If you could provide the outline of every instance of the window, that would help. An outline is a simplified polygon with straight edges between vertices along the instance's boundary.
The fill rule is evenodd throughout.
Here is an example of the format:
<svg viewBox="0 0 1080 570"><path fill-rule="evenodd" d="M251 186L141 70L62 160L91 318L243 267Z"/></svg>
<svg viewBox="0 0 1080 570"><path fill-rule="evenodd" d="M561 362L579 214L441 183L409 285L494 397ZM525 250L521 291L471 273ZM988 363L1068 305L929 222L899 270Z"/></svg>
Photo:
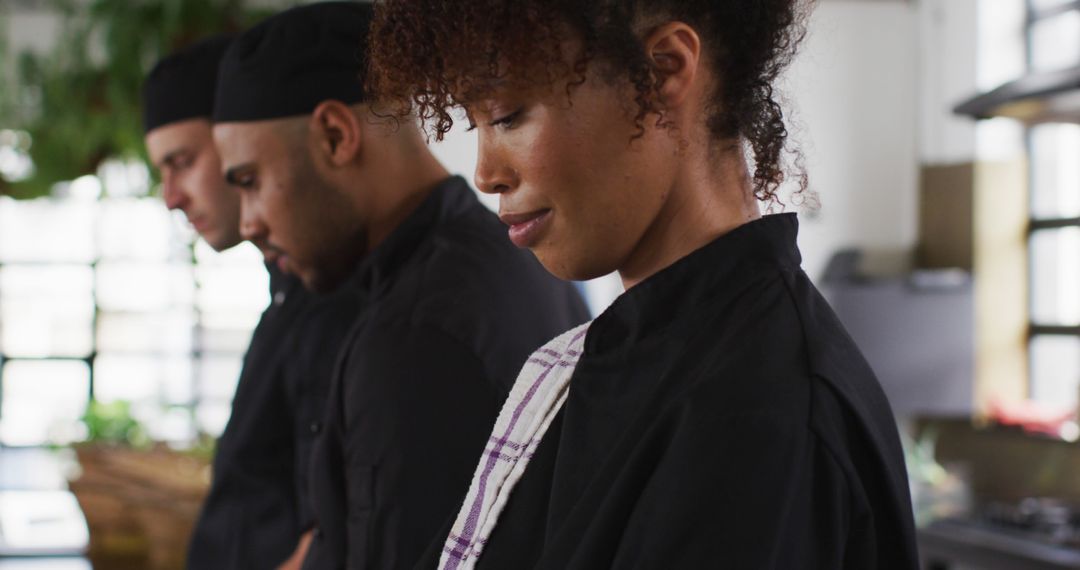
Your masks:
<svg viewBox="0 0 1080 570"><path fill-rule="evenodd" d="M1080 124L1040 124L1029 126L1026 136L1030 168L1031 214L1029 241L1030 314L1031 318L1029 350L1031 384L1030 392L1032 399L1052 405L1076 405L1080 388ZM1080 65L1080 2L1063 0L1029 0L1026 25L1027 60L1029 72L1042 72Z"/></svg>
<svg viewBox="0 0 1080 570"><path fill-rule="evenodd" d="M1071 67L1080 63L1080 10L1070 9L1062 11L1056 8L1033 12L1034 18L1028 29L1029 61L1032 71L1051 71Z"/></svg>
<svg viewBox="0 0 1080 570"><path fill-rule="evenodd" d="M258 251L247 243L220 255L194 237L181 216L168 212L159 199L146 196L148 176L142 164L109 163L96 176L79 179L57 197L22 202L0 197L0 446L30 446L77 441L84 436L77 421L92 398L105 402L124 400L132 403L132 413L146 424L153 438L178 442L191 440L199 430L217 437L227 422L243 353L260 313L268 302L267 279Z"/></svg>

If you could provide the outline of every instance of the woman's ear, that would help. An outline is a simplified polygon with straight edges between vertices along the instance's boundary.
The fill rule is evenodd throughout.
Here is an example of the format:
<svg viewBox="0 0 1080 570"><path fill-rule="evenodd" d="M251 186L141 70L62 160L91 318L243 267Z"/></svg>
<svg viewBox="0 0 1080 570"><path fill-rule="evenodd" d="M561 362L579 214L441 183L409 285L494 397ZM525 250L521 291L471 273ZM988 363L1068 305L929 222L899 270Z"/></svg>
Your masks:
<svg viewBox="0 0 1080 570"><path fill-rule="evenodd" d="M351 107L339 101L330 100L320 103L311 114L310 131L315 138L316 147L327 163L336 166L342 166L355 160L362 150L363 125Z"/></svg>
<svg viewBox="0 0 1080 570"><path fill-rule="evenodd" d="M700 38L695 30L685 23L676 21L665 24L652 31L645 40L645 53L657 76L657 98L662 110L673 110L681 106L695 89L700 78L699 65L702 56Z"/></svg>

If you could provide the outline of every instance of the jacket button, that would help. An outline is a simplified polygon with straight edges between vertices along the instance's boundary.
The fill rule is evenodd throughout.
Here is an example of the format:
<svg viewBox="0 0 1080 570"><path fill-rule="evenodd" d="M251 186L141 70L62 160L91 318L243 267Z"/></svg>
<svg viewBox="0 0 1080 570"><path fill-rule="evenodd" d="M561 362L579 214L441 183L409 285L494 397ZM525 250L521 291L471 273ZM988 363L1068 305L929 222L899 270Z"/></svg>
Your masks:
<svg viewBox="0 0 1080 570"><path fill-rule="evenodd" d="M312 422L309 427L310 433L317 434L321 432L322 426L321 422Z"/></svg>

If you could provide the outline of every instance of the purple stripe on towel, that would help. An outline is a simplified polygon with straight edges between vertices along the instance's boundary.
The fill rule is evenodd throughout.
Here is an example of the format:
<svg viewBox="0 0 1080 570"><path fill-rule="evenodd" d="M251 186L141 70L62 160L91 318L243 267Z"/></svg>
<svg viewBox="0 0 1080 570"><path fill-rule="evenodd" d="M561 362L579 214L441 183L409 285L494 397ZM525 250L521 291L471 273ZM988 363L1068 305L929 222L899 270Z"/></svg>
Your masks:
<svg viewBox="0 0 1080 570"><path fill-rule="evenodd" d="M509 441L504 438L498 438L493 435L489 437L489 443L497 443L515 450L521 449L522 445Z"/></svg>
<svg viewBox="0 0 1080 570"><path fill-rule="evenodd" d="M537 358L531 358L526 362L539 365L543 367L550 367L554 366L567 367L574 366L576 365L576 361L559 360L553 364L547 361Z"/></svg>
<svg viewBox="0 0 1080 570"><path fill-rule="evenodd" d="M478 484L477 493L465 523L461 538L470 543L477 528L477 526L489 477L499 459L490 454L481 474ZM509 424L499 441L503 442L508 440L522 413L550 372L554 369L555 363L545 367L541 373L531 386L522 400L514 410ZM457 570L462 558L451 553L452 558L446 566L446 570ZM574 335L567 346L571 346L587 333L587 328Z"/></svg>
<svg viewBox="0 0 1080 570"><path fill-rule="evenodd" d="M443 550L446 554L450 555L453 559L451 564L456 567L456 565L467 558L467 554L463 551L459 550L455 548L453 549L447 546L444 546Z"/></svg>
<svg viewBox="0 0 1080 570"><path fill-rule="evenodd" d="M563 354L553 350L545 348L541 348L533 354L544 354L556 358L562 358Z"/></svg>

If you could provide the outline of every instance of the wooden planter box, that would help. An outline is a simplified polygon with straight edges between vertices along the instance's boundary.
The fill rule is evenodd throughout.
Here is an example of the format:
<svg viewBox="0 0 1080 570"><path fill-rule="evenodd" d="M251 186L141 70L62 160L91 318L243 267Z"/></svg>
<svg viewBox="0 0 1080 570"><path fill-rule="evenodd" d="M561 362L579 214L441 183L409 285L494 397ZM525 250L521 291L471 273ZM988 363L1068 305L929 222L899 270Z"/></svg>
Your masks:
<svg viewBox="0 0 1080 570"><path fill-rule="evenodd" d="M159 570L183 570L185 562L187 545L196 519L209 486L209 467L205 462L162 448L146 451L103 445L86 445L75 447L83 473L69 483L86 517L90 533L89 555L96 570L125 570L132 568Z"/></svg>

